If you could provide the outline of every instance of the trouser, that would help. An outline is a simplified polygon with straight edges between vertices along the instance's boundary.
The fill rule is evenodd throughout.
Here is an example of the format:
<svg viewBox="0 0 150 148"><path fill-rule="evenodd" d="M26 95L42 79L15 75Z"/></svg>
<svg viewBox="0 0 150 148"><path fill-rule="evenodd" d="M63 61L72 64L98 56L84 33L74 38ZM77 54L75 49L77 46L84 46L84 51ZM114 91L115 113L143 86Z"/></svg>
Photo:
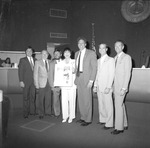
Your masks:
<svg viewBox="0 0 150 148"><path fill-rule="evenodd" d="M128 126L127 119L126 111L124 102L125 94L124 96L120 96L120 94L116 93L114 93L114 97L115 111L115 129L119 130L123 130L125 126L126 127Z"/></svg>
<svg viewBox="0 0 150 148"><path fill-rule="evenodd" d="M36 97L36 90L34 84L28 85L25 84L25 87L23 89L23 114L24 116L28 116L30 114L35 114L36 108L36 101L35 103Z"/></svg>
<svg viewBox="0 0 150 148"><path fill-rule="evenodd" d="M77 93L79 108L82 121L83 119L86 122L92 122L92 95L91 88L88 88L86 83L86 86L85 84L83 75L82 72L78 78L77 89Z"/></svg>
<svg viewBox="0 0 150 148"><path fill-rule="evenodd" d="M75 117L75 112L76 96L76 88L63 88L61 89L62 95L62 102L61 100L62 104L62 117L63 119L67 119L69 117L70 119L74 119Z"/></svg>
<svg viewBox="0 0 150 148"><path fill-rule="evenodd" d="M46 86L43 88L39 88L39 98L38 96L39 100L39 107L38 105L39 111L39 115L45 115L43 114L51 115L51 88L48 82L47 82Z"/></svg>
<svg viewBox="0 0 150 148"><path fill-rule="evenodd" d="M105 94L102 92L99 91L99 89L97 93L98 97L98 101L99 117L99 122L104 123L105 123L105 126L108 127L113 127L113 106L112 95L112 91L107 94Z"/></svg>
<svg viewBox="0 0 150 148"><path fill-rule="evenodd" d="M53 88L52 89L52 102L54 103L52 103L54 115L57 116L61 115L60 114L60 109L61 111L60 107L61 109L60 104L60 100L61 92L60 87L55 87Z"/></svg>

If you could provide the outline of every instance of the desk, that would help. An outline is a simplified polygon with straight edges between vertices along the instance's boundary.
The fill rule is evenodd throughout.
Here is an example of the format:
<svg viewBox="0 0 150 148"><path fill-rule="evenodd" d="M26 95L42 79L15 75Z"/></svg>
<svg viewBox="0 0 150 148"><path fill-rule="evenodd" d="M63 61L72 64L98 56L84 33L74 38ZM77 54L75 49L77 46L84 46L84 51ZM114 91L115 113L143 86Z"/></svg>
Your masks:
<svg viewBox="0 0 150 148"><path fill-rule="evenodd" d="M129 89L129 93L127 95L127 101L137 102L146 103L150 103L150 68L143 69L139 68L133 68L132 73Z"/></svg>
<svg viewBox="0 0 150 148"><path fill-rule="evenodd" d="M0 68L0 90L3 90L4 94L13 94L22 93L22 90L19 85L18 70L18 68Z"/></svg>

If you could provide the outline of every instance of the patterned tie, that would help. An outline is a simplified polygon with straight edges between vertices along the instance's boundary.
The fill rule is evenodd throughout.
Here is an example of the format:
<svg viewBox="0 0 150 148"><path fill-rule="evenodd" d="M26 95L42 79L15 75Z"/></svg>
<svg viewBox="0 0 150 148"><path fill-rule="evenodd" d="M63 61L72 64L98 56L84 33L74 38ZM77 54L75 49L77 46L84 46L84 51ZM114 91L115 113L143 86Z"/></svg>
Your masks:
<svg viewBox="0 0 150 148"><path fill-rule="evenodd" d="M80 62L81 52L79 52L78 60L78 64L76 76L79 77L80 75Z"/></svg>

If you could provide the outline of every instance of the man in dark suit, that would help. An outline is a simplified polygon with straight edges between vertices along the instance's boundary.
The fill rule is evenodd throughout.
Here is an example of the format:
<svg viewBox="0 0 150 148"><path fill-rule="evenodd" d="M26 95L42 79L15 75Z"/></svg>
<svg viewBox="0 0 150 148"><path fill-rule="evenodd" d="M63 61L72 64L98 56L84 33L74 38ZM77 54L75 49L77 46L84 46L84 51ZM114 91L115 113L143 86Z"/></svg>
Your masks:
<svg viewBox="0 0 150 148"><path fill-rule="evenodd" d="M81 123L81 126L86 126L92 123L92 89L93 83L95 79L97 70L97 62L96 53L93 51L86 48L86 39L83 37L79 37L77 41L79 50L75 53L76 69L76 76L75 83L77 86L77 92L79 107L81 117L80 118L77 122Z"/></svg>
<svg viewBox="0 0 150 148"><path fill-rule="evenodd" d="M28 47L25 52L26 53L26 57L20 59L18 69L18 74L20 83L20 87L23 88L23 114L24 118L28 118L29 115L32 114L30 115L35 115L36 111L35 98L36 100L36 90L34 85L33 74L33 69L35 61L35 59L31 56L33 55L33 51L31 47Z"/></svg>

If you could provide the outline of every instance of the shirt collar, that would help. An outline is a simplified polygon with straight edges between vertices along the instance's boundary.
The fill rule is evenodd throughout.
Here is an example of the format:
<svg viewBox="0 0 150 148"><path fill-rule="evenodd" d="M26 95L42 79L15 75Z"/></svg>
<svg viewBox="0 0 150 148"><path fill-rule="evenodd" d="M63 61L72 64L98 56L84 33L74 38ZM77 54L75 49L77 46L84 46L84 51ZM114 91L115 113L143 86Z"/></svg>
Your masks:
<svg viewBox="0 0 150 148"><path fill-rule="evenodd" d="M86 50L86 48L82 49L84 50L80 50L80 52L85 52Z"/></svg>
<svg viewBox="0 0 150 148"><path fill-rule="evenodd" d="M101 59L105 59L107 55L108 54L106 54L102 56Z"/></svg>
<svg viewBox="0 0 150 148"><path fill-rule="evenodd" d="M118 57L118 58L124 53L122 52L121 52L117 55Z"/></svg>

